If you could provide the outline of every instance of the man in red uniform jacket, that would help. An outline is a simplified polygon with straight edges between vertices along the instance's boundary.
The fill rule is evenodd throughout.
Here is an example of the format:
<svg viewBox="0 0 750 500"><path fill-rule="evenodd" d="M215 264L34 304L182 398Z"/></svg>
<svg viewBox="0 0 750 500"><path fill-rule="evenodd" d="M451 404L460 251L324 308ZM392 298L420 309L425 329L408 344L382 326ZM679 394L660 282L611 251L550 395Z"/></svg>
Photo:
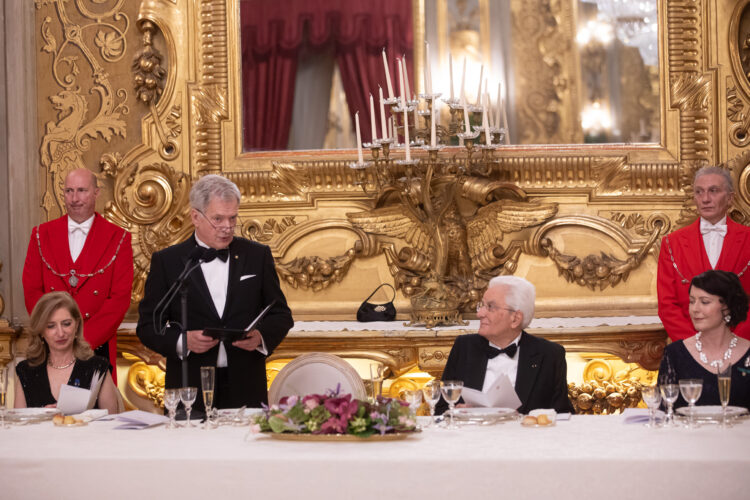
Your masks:
<svg viewBox="0 0 750 500"><path fill-rule="evenodd" d="M64 199L67 215L40 225L32 230L22 276L26 309L30 313L42 294L52 291L67 291L74 297L84 318L84 336L96 353L109 360L113 368L113 377L116 382L116 332L129 306L133 277L133 254L130 234L118 226L107 221L95 211L96 199L99 193L95 176L88 169L78 169L70 172L65 180Z"/></svg>
<svg viewBox="0 0 750 500"><path fill-rule="evenodd" d="M658 314L670 338L674 341L694 336L696 332L688 313L690 282L694 276L711 269L730 271L738 275L745 291L750 293L750 228L732 221L727 215L734 193L732 178L727 170L717 167L703 167L696 173L694 183L694 199L700 218L693 223L666 236L662 240L658 266L657 286L658 300ZM735 333L739 336L750 339L750 324L746 321L736 326Z"/></svg>

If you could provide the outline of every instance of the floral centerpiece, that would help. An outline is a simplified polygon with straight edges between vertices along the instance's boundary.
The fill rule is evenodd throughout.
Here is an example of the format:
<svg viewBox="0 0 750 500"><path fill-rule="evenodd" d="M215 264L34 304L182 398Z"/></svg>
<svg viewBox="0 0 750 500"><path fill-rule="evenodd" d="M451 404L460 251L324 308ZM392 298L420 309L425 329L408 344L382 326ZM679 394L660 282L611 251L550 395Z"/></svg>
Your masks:
<svg viewBox="0 0 750 500"><path fill-rule="evenodd" d="M333 434L352 435L365 438L375 434L384 434L416 432L416 420L407 403L400 400L380 396L373 402L353 399L351 394L340 395L338 388L325 394L313 394L302 397L290 396L282 398L277 405L264 406L264 412L255 418L251 428L255 432L291 433L302 434Z"/></svg>

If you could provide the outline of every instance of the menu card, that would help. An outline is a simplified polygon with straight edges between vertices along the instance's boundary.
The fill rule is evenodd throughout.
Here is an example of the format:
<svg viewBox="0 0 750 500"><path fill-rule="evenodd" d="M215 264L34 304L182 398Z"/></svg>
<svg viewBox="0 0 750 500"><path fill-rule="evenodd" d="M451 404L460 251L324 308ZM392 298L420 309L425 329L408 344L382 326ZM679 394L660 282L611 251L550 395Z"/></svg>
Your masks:
<svg viewBox="0 0 750 500"><path fill-rule="evenodd" d="M98 396L100 387L107 372L95 372L92 378L90 389L86 389L79 387L68 385L61 385L60 392L57 403L57 409L65 415L72 415L81 413L94 407Z"/></svg>
<svg viewBox="0 0 750 500"><path fill-rule="evenodd" d="M116 415L116 420L124 422L122 425L115 427L115 429L131 429L138 430L147 428L162 424L169 421L168 417L161 415L140 410L133 410Z"/></svg>
<svg viewBox="0 0 750 500"><path fill-rule="evenodd" d="M464 400L469 406L499 408L507 408L516 409L521 406L521 402L516 392L507 375L500 375L491 385L488 390L484 392L470 388L464 387L461 394Z"/></svg>

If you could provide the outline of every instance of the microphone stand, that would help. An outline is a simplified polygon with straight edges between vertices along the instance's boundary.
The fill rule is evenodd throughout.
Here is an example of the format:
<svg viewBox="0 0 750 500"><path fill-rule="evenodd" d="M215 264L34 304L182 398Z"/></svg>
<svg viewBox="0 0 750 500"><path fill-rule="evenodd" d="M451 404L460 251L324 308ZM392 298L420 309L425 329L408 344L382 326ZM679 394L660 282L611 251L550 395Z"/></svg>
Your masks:
<svg viewBox="0 0 750 500"><path fill-rule="evenodd" d="M188 298L188 291L187 280L183 280L181 284L180 291L181 314L182 354L181 366L182 374L182 387L188 387L188 362L187 358L188 354L187 339L187 316L188 306L187 302Z"/></svg>

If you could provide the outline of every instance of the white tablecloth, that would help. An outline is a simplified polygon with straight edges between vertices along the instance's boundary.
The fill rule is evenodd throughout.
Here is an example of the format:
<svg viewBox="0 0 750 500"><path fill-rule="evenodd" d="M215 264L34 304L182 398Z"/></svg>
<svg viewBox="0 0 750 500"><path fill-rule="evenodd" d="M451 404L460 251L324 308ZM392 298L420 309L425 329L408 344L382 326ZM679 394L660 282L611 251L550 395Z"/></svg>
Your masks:
<svg viewBox="0 0 750 500"><path fill-rule="evenodd" d="M750 498L750 421L726 430L707 425L698 429L648 429L636 424L623 424L618 416L576 416L551 428L523 428L517 422L485 427L468 427L453 431L429 429L405 441L352 443L284 442L253 434L245 441L246 428L223 427L216 430L155 428L141 431L112 430L113 422L93 422L84 427L56 428L50 423L0 429L0 499L53 498L68 499L91 498L193 498L345 499L428 498L436 499L523 498L573 499L592 498L666 499L683 498L739 499Z"/></svg>

